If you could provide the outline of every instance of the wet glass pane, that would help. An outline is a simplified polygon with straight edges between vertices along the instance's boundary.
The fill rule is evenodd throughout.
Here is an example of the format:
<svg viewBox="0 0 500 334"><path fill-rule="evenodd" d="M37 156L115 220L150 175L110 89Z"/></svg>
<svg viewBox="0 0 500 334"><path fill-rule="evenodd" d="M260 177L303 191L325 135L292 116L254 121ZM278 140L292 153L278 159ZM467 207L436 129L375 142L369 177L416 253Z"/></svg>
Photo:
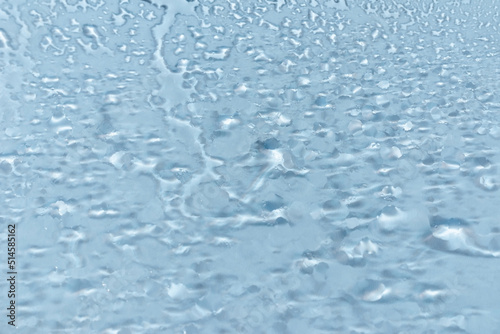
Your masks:
<svg viewBox="0 0 500 334"><path fill-rule="evenodd" d="M497 333L500 327L500 247L499 202L500 123L499 10L496 1L370 0L20 0L0 2L0 112L1 256L2 332L41 333L364 333Z"/></svg>

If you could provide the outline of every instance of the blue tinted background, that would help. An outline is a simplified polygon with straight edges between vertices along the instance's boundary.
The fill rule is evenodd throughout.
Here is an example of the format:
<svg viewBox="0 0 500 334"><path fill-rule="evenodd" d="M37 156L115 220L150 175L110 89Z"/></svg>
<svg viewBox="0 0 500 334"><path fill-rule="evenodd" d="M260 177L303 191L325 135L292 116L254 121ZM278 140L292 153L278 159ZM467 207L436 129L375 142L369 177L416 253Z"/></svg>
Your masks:
<svg viewBox="0 0 500 334"><path fill-rule="evenodd" d="M18 333L497 333L500 327L500 290L499 161L500 117L499 78L499 11L494 1L338 1L292 0L262 1L182 0L122 1L21 0L0 2L0 148L2 255L6 248L7 224L17 223L18 291ZM0 285L3 306L7 305L5 280ZM10 332L3 311L2 333Z"/></svg>

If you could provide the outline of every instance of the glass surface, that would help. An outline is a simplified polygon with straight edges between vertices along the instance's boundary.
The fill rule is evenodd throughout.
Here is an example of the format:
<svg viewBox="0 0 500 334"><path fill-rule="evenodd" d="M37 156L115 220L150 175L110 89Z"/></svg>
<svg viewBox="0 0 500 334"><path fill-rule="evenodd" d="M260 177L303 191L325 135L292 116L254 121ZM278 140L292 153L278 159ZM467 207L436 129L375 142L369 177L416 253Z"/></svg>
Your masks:
<svg viewBox="0 0 500 334"><path fill-rule="evenodd" d="M299 333L499 333L500 327L500 247L499 202L500 122L499 9L496 1L314 0L17 0L0 2L0 163L1 205L0 255L1 333ZM16 330L8 324L7 225L16 224Z"/></svg>

